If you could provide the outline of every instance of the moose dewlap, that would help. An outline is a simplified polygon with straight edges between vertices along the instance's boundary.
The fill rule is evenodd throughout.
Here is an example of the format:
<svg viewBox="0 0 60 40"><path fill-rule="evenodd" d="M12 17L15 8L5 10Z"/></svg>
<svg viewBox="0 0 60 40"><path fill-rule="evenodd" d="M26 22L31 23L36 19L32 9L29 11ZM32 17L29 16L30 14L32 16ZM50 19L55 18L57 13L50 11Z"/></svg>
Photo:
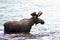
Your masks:
<svg viewBox="0 0 60 40"><path fill-rule="evenodd" d="M42 13L43 12L39 12L37 15L36 12L33 12L31 15L32 17L28 19L23 19L19 21L12 21L4 23L4 33L9 33L7 34L12 33L20 33L24 32L25 33L29 33L31 29L31 28L34 24L38 24L39 23L44 24L44 21L42 19L38 18Z"/></svg>

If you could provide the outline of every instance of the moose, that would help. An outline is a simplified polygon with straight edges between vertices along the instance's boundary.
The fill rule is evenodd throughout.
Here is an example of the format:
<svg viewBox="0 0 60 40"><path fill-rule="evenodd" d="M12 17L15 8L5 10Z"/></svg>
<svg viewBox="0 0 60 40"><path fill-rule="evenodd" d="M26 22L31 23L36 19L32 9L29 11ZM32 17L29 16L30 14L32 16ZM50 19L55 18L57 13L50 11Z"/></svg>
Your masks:
<svg viewBox="0 0 60 40"><path fill-rule="evenodd" d="M38 17L42 15L42 14L41 10L40 13L39 11L37 15L36 12L31 13L31 15L32 17L28 19L25 19L27 18L17 21L13 21L5 22L4 25L4 32L5 34L16 33L23 33L21 32L25 33L29 33L31 29L31 28L34 24L38 24L39 23L44 24L45 23L42 19L38 18Z"/></svg>

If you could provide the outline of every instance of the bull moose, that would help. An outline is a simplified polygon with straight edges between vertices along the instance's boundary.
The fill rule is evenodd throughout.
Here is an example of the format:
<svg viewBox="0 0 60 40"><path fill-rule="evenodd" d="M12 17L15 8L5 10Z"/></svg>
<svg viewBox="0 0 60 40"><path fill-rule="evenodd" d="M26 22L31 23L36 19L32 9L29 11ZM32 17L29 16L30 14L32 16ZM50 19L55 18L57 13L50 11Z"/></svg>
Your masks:
<svg viewBox="0 0 60 40"><path fill-rule="evenodd" d="M24 32L25 33L29 33L31 29L31 28L34 24L38 24L39 23L44 24L45 22L41 19L37 17L41 16L42 12L40 10L40 13L39 11L37 15L36 12L31 13L31 15L32 17L28 19L24 19L17 21L11 21L4 23L4 33L8 34L11 33L20 33Z"/></svg>

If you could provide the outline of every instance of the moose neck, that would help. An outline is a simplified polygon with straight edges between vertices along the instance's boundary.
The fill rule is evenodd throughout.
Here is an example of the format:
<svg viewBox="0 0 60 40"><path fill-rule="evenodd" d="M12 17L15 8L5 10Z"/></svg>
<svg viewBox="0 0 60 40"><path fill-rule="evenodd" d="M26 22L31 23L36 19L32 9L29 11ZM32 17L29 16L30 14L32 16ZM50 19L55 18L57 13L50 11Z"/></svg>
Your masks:
<svg viewBox="0 0 60 40"><path fill-rule="evenodd" d="M30 18L30 26L33 26L35 22L33 18Z"/></svg>

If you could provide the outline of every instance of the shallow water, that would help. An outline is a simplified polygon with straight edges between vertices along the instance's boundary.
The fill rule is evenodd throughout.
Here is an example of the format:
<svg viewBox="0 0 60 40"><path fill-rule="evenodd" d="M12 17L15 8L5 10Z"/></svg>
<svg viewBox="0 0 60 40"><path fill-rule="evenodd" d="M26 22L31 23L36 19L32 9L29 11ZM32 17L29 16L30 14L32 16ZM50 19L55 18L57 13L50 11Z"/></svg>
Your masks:
<svg viewBox="0 0 60 40"><path fill-rule="evenodd" d="M60 6L59 5L60 5L60 0L7 0L7 1L6 0L0 0L0 34L1 35L0 38L4 36L3 40L5 37L10 40L11 38L9 36L11 36L11 35L4 35L3 30L4 30L4 28L3 25L6 22L8 21L20 20L24 18L30 18L32 16L30 14L35 11L38 13L39 11L42 11L44 13L41 15L41 17L38 17L44 20L45 21L45 24L44 25L41 25L42 24L34 25L32 26L31 32L29 33L34 34L36 36L36 40L60 40L60 11L59 10L60 10ZM20 37L12 38L12 40L14 39L14 40L19 40L20 39ZM25 39L25 37L22 38ZM39 37L38 35L40 35ZM43 36L41 36L42 34ZM26 38L29 39L29 38ZM15 35L14 35L15 36ZM7 36L7 37L6 36ZM8 37L9 37L9 38ZM35 39L35 38L34 39Z"/></svg>
<svg viewBox="0 0 60 40"><path fill-rule="evenodd" d="M23 33L15 34L4 34L1 30L0 33L1 31L0 35L0 39L5 40L33 40L31 39L38 40L60 40L60 30L51 30L47 31L41 32L37 34L30 34L32 33L28 34Z"/></svg>

